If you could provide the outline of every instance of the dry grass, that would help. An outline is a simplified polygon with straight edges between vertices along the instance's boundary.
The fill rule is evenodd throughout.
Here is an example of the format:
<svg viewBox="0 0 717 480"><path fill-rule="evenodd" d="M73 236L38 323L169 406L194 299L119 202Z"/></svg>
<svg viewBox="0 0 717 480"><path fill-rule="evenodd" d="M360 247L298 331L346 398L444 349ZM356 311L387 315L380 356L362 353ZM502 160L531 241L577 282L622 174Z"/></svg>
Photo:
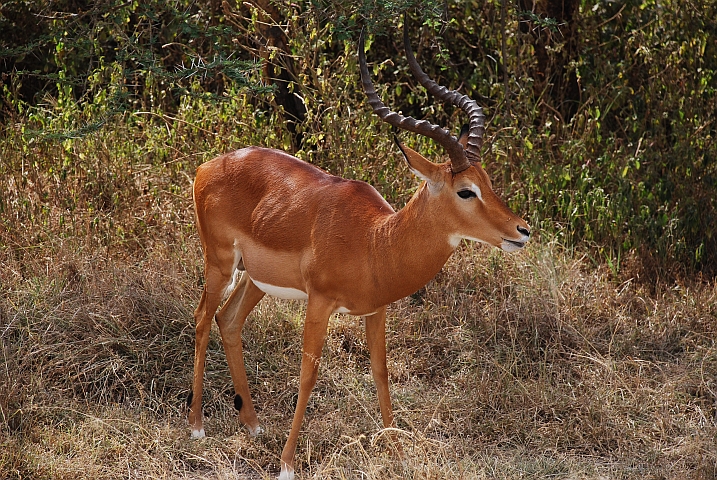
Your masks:
<svg viewBox="0 0 717 480"><path fill-rule="evenodd" d="M517 256L466 243L426 289L391 306L388 340L392 387L400 438L409 458L403 464L391 457L380 421L360 319L339 315L332 321L319 381L310 402L297 457L301 478L714 478L717 466L717 287L708 283L648 289L629 280L619 284L609 281L609 274L545 239ZM183 403L190 382L193 337L192 310L198 298L199 252L193 232L180 243L147 245L145 258L85 248L82 239L38 247L34 253L2 250L2 301L0 309L3 363L0 397L1 425L0 478L268 478L277 472L278 457L288 430L297 392L302 304L264 299L252 317L244 334L251 387L266 433L257 439L248 438L232 408L230 379L216 330L209 347L205 407L209 439L190 442Z"/></svg>
<svg viewBox="0 0 717 480"><path fill-rule="evenodd" d="M612 272L544 235L519 254L511 255L466 243L426 288L390 307L387 334L391 388L405 463L392 458L380 420L361 320L343 315L333 318L317 385L310 401L297 453L298 477L343 479L546 478L716 478L717 467L717 283L694 280L675 285L653 284L626 274L616 281ZM184 402L190 386L194 337L192 313L201 291L201 255L191 213L190 171L212 152L194 156L196 138L177 147L175 160L154 159L151 141L166 128L147 126L133 146L148 155L120 155L130 132L101 135L69 147L33 146L34 167L21 147L4 144L0 183L5 211L0 212L0 333L2 344L0 372L0 478L94 479L99 478L270 478L278 472L279 456L289 429L298 387L302 304L263 299L244 331L247 369L255 403L266 433L252 440L240 426L233 406L231 381L216 328L209 344L204 401L208 439L190 441ZM65 163L79 166L64 179L56 173ZM174 135L162 141L174 148Z"/></svg>

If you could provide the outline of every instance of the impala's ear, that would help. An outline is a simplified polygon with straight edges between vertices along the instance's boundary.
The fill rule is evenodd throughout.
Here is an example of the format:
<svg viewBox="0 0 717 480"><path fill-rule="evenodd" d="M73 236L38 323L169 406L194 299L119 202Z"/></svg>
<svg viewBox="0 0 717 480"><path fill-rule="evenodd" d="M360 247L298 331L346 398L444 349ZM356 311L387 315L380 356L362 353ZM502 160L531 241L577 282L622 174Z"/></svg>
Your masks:
<svg viewBox="0 0 717 480"><path fill-rule="evenodd" d="M414 174L429 184L429 187L432 191L436 188L440 188L443 182L443 176L440 166L428 160L417 152L401 143L396 137L393 138L403 154L410 169Z"/></svg>
<svg viewBox="0 0 717 480"><path fill-rule="evenodd" d="M469 124L464 124L461 129L459 134L458 141L462 146L465 149L467 145L469 129Z"/></svg>

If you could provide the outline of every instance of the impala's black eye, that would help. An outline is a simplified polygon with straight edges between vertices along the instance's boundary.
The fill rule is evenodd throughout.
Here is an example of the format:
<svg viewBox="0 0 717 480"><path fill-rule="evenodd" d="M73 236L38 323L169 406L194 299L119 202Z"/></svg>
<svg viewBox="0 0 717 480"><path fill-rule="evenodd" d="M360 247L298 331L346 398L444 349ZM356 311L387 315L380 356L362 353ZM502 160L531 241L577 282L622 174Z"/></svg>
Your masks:
<svg viewBox="0 0 717 480"><path fill-rule="evenodd" d="M457 192L458 196L462 198L462 199L466 199L473 198L477 196L475 192L471 190L467 189L465 189Z"/></svg>

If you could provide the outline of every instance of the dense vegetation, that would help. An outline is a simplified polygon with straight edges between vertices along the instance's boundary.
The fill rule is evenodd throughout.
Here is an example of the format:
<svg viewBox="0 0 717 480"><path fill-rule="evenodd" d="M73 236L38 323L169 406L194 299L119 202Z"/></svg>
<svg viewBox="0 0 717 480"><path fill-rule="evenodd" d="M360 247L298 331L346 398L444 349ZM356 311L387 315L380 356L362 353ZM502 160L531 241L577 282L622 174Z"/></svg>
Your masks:
<svg viewBox="0 0 717 480"><path fill-rule="evenodd" d="M523 0L502 10L500 2L430 2L408 11L420 11L426 27L415 27L414 41L429 73L479 99L485 105L490 121L486 161L516 206L527 206L538 228L559 233L568 245L590 245L595 261L608 261L617 273L628 259L651 274L715 274L717 246L713 225L717 222L717 185L715 133L717 51L714 2L535 2ZM272 136L259 135L256 143L287 148L335 173L369 178L396 173L385 166L391 149L388 135L378 136L379 150L370 158L344 148L376 131L351 128L370 121L357 89L353 39L362 24L385 35L375 37L371 51L378 80L386 85L386 98L412 116L428 116L456 128L462 120L452 109L435 108L430 98L412 85L398 47L399 12L411 5L329 2L285 6L263 1L266 11L243 4L176 2L67 2L5 3L1 19L4 149L33 149L37 171L53 170L60 178L83 163L71 154L56 166L57 155L48 153L62 142L66 152L106 135L100 131L108 122L134 131L150 124L185 124L190 135L203 136L201 128L192 125L199 111L213 112L206 129L221 135L208 146L213 151L252 141L252 130L271 123ZM32 199L4 195L0 207L15 222L26 224L39 214L18 208ZM141 149L126 152L128 157L156 156L155 161L173 161L173 155L149 141ZM3 170L5 180L26 170L5 152ZM240 129L241 104L251 103L251 121ZM202 143L190 143L194 154L207 150ZM27 179L20 175L13 184L23 186ZM112 186L97 185L107 196Z"/></svg>
<svg viewBox="0 0 717 480"><path fill-rule="evenodd" d="M484 162L500 195L534 228L535 239L521 255L509 256L467 243L428 287L389 310L389 366L400 435L410 460L403 464L387 456L360 321L342 316L332 321L320 378L310 405L297 459L300 475L321 478L713 478L717 473L717 288L717 93L717 1L638 0L596 1L369 1L255 2L15 0L0 6L0 340L0 478L264 478L275 473L296 398L302 305L264 299L244 331L250 385L267 433L257 440L243 435L231 407L231 385L218 336L210 341L205 401L209 439L189 443L183 404L191 374L194 309L202 286L202 261L192 213L191 184L196 166L218 154L251 144L282 148L337 175L369 181L396 207L406 202L418 183L404 166L388 128L369 113L357 81L355 41L361 28L368 28L372 74L383 98L396 110L458 130L464 119L456 109L435 104L408 74L399 37L407 10L414 49L425 70L438 81L478 99L488 117ZM403 133L403 140L434 160L443 154L431 141Z"/></svg>

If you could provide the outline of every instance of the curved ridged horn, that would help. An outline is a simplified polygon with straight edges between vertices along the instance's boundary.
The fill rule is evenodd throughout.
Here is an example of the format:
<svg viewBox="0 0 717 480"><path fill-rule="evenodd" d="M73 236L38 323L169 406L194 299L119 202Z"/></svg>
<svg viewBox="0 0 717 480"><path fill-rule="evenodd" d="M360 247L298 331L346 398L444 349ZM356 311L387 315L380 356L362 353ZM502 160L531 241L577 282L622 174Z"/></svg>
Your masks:
<svg viewBox="0 0 717 480"><path fill-rule="evenodd" d="M475 162L480 161L480 149L482 145L485 121L485 117L481 107L476 102L466 95L461 94L454 90L449 90L445 87L439 85L424 72L416 60L411 47L407 29L408 18L404 14L404 46L409 67L416 78L434 97L447 103L450 103L462 109L469 117L469 130L465 153L469 160Z"/></svg>
<svg viewBox="0 0 717 480"><path fill-rule="evenodd" d="M369 73L366 61L364 47L365 41L363 29L360 35L358 52L361 80L368 102L376 115L384 121L395 127L425 136L434 140L445 148L451 160L451 166L454 174L467 169L470 165L465 156L462 145L446 130L425 120L417 120L409 116L404 116L389 109L381 100L376 92Z"/></svg>

